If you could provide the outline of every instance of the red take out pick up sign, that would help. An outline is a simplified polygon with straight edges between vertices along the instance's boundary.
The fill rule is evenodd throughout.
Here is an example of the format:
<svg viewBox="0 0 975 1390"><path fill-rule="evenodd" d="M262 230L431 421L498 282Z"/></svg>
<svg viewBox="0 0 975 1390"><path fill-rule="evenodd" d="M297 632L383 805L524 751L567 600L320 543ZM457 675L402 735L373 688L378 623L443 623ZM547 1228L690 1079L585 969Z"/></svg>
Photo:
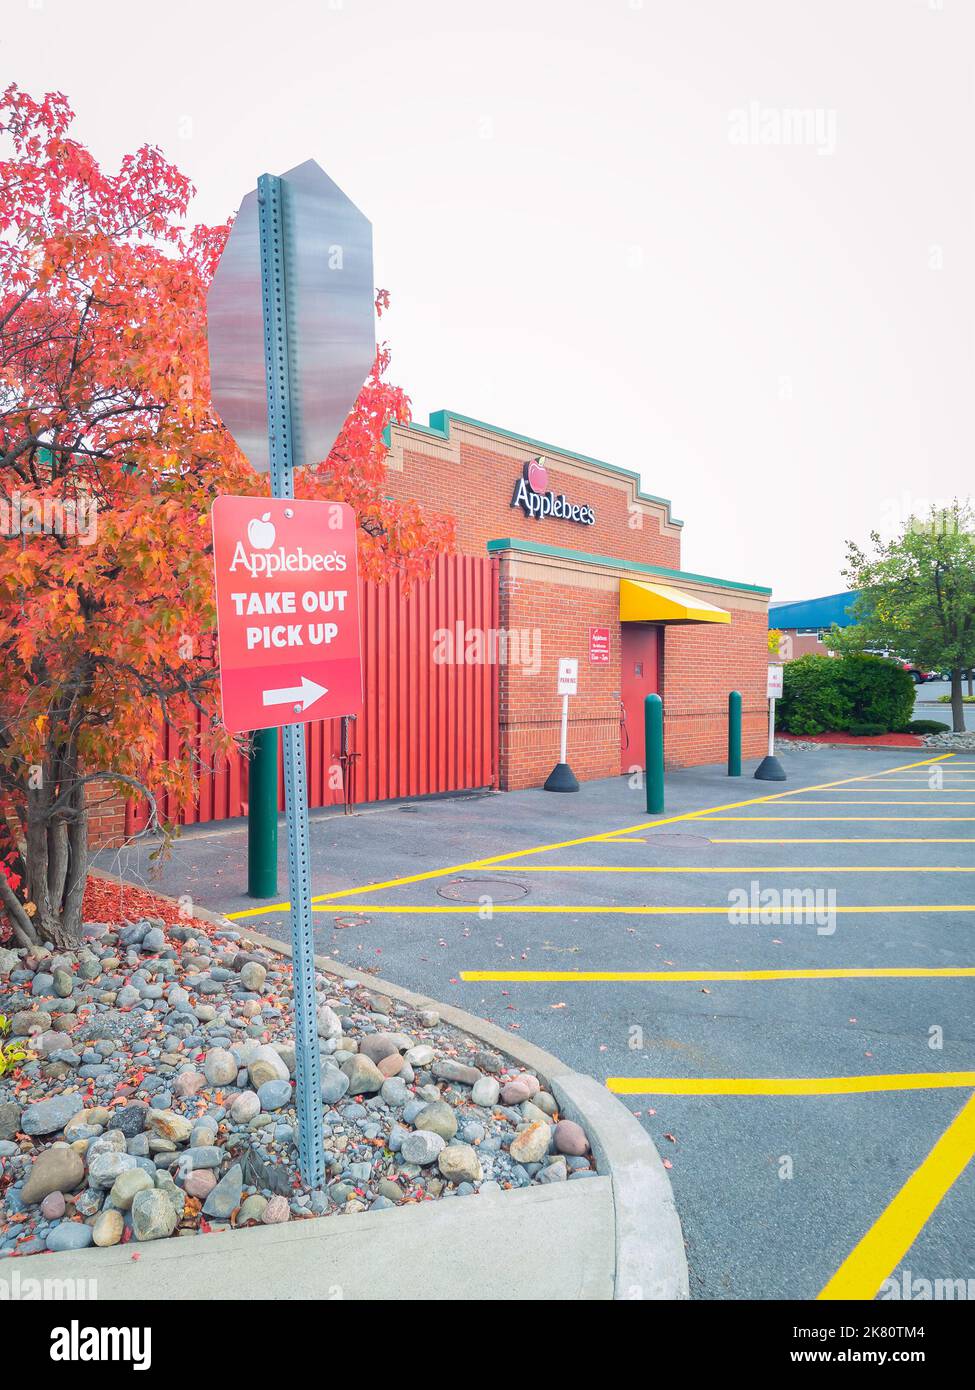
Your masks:
<svg viewBox="0 0 975 1390"><path fill-rule="evenodd" d="M345 503L221 496L213 504L212 515L222 707L225 726L234 733L361 712L362 688L355 511Z"/></svg>

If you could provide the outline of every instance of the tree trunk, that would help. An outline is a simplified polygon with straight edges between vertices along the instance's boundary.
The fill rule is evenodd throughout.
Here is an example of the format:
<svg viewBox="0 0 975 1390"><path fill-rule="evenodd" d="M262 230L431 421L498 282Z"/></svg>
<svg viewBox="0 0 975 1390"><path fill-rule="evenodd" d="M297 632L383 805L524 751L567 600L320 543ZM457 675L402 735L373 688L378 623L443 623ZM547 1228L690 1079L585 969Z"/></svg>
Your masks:
<svg viewBox="0 0 975 1390"><path fill-rule="evenodd" d="M58 792L45 782L43 786L27 793L26 864L28 892L36 907L32 923L41 941L57 949L77 950L82 943L82 902L88 867L87 812L84 785L77 785L66 805L53 809Z"/></svg>
<svg viewBox="0 0 975 1390"><path fill-rule="evenodd" d="M960 733L965 731L965 710L963 698L962 677L962 669L956 668L951 670L951 704L954 733Z"/></svg>
<svg viewBox="0 0 975 1390"><path fill-rule="evenodd" d="M967 677L967 694L970 698L975 696L975 669L970 668Z"/></svg>

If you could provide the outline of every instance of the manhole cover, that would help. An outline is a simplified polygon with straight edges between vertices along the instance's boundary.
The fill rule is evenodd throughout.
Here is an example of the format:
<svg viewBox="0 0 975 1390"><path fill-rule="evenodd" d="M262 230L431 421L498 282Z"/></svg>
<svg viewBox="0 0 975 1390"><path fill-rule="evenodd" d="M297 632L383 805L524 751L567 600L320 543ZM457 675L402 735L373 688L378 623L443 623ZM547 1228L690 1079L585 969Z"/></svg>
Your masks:
<svg viewBox="0 0 975 1390"><path fill-rule="evenodd" d="M450 881L436 890L438 895L449 900L472 903L478 903L482 898L487 897L496 902L518 901L530 892L528 885L508 878L501 880L492 878L474 879L459 878Z"/></svg>
<svg viewBox="0 0 975 1390"><path fill-rule="evenodd" d="M705 836L690 834L674 833L648 836L646 842L648 847L664 850L677 849L694 849L711 845L711 840Z"/></svg>

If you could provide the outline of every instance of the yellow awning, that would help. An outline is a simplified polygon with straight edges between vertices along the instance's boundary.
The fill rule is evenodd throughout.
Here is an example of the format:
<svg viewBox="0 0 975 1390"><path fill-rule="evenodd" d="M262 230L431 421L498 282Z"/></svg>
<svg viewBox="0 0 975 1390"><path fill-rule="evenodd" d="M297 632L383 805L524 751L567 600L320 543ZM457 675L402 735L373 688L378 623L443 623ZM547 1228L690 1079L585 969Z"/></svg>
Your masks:
<svg viewBox="0 0 975 1390"><path fill-rule="evenodd" d="M728 624L732 621L730 613L668 585L620 579L619 610L620 620L667 623L684 623L703 622Z"/></svg>

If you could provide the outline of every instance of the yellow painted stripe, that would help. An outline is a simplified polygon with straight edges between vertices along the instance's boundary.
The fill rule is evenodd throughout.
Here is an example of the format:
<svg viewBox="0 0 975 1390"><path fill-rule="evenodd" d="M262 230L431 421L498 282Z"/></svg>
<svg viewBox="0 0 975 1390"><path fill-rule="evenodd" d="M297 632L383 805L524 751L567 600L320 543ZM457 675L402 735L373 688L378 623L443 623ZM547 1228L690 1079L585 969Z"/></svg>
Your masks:
<svg viewBox="0 0 975 1390"><path fill-rule="evenodd" d="M528 856L589 843L604 836L603 832L599 835L590 835L454 865L316 896L312 902L327 902L352 896L449 876L466 870L482 868ZM823 790L860 781L860 776L730 803L622 827L615 833L624 834L695 819L715 812L731 810L744 806L781 800L808 791ZM224 914L231 920L239 920L281 912L290 908L290 901ZM955 756L949 753L888 769L892 773L945 762Z"/></svg>
<svg viewBox="0 0 975 1390"><path fill-rule="evenodd" d="M834 979L907 978L958 978L975 976L975 966L924 968L907 967L729 971L706 970L688 971L566 971L474 970L460 972L460 977L464 982L523 983L626 983L743 982Z"/></svg>
<svg viewBox="0 0 975 1390"><path fill-rule="evenodd" d="M518 866L498 866L495 872L512 872L532 874L538 872L569 873L580 872L652 874L744 874L765 873L786 874L841 873L974 873L975 866L905 866L901 865L865 866L796 866L789 865L767 866L711 866L632 865L618 866L594 865L546 865L534 864L526 868Z"/></svg>
<svg viewBox="0 0 975 1390"><path fill-rule="evenodd" d="M755 1077L737 1078L611 1077L606 1080L606 1087L617 1094L641 1094L771 1096L835 1095L874 1092L968 1088L975 1086L975 1071L962 1072L886 1074L858 1076L808 1078L775 1078Z"/></svg>
<svg viewBox="0 0 975 1390"><path fill-rule="evenodd" d="M715 915L726 916L733 910L737 917L743 914L766 913L769 909L731 906L603 905L547 905L501 904L491 903L490 910L491 915L524 913L539 914L627 915ZM321 913L337 913L421 915L477 914L485 909L477 904L440 905L329 903L325 905L314 905L311 911ZM830 909L831 913L847 914L948 913L975 912L975 904L951 905L896 905L838 906Z"/></svg>
<svg viewBox="0 0 975 1390"><path fill-rule="evenodd" d="M914 1243L936 1209L975 1154L975 1098L973 1094L922 1162L820 1292L820 1300L871 1300Z"/></svg>
<svg viewBox="0 0 975 1390"><path fill-rule="evenodd" d="M975 844L975 837L889 837L879 838L857 837L805 837L710 837L710 843L715 844L872 844L878 845L895 844Z"/></svg>

